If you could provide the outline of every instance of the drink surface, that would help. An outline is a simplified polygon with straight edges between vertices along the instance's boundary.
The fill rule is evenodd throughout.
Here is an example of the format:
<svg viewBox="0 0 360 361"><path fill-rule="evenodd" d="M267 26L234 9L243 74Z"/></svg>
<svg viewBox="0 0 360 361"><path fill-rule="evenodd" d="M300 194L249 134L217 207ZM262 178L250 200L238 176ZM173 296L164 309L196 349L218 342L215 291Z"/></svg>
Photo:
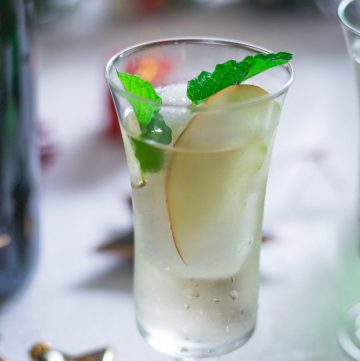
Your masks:
<svg viewBox="0 0 360 361"><path fill-rule="evenodd" d="M167 124L173 130L173 143L164 150L164 165L158 172L141 174L132 143L134 115L129 112L123 123L123 136L132 180L136 250L135 263L135 294L138 323L142 333L159 350L172 354L204 355L229 350L238 346L249 337L255 326L256 319L262 215L269 159L279 115L278 106L270 100L265 107L250 107L246 110L233 107L223 108L216 112L205 112L195 115L187 108L162 108L161 112ZM173 85L160 90L164 103L185 104L185 85ZM148 147L158 147L154 143Z"/></svg>

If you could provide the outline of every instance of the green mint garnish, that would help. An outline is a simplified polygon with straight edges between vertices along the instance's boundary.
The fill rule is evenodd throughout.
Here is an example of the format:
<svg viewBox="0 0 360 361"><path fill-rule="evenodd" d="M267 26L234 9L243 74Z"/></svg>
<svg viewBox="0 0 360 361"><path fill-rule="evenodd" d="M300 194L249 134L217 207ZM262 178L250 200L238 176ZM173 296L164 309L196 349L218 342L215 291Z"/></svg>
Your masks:
<svg viewBox="0 0 360 361"><path fill-rule="evenodd" d="M147 102L139 99L129 98L128 100L132 106L141 130L140 138L144 140L149 140L166 145L170 144L172 139L172 133L171 128L167 126L160 112L160 108L162 100L153 88L150 82L144 80L137 76L120 72L116 72L126 91L131 94L157 103ZM145 172L157 172L162 168L165 161L165 156L164 151L148 144L140 140L132 139L132 143L134 147L134 153L139 162L143 178Z"/></svg>
<svg viewBox="0 0 360 361"><path fill-rule="evenodd" d="M129 98L128 100L132 106L140 127L141 132L139 140L132 139L135 155L139 162L143 178L145 172L157 172L163 167L165 160L165 155L163 150L154 147L141 140L148 140L167 145L171 143L172 139L172 133L171 128L167 126L160 112L162 100L150 83L137 76L117 71L117 74L126 91L131 94L152 101L147 103L141 99ZM187 89L187 96L194 104L198 104L218 92L230 86L239 84L244 81L252 77L273 67L285 64L292 59L292 54L285 52L281 52L274 54L259 54L255 56L248 56L243 60L239 62L232 60L216 65L214 72L210 73L206 71L201 72L199 76L189 81Z"/></svg>
<svg viewBox="0 0 360 361"><path fill-rule="evenodd" d="M230 60L222 64L216 65L214 72L210 73L206 71L201 72L198 77L193 79L188 82L187 93L188 98L195 104L198 104L221 90L233 85L237 85L246 80L273 67L285 64L292 59L292 54L285 52L281 52L274 54L259 54L255 56L248 56L242 61L238 62L234 60Z"/></svg>
<svg viewBox="0 0 360 361"><path fill-rule="evenodd" d="M126 91L131 94L161 104L162 100L153 88L150 82L145 81L141 78L137 76L124 73L118 71L117 74ZM145 102L139 99L139 100L130 97L129 101L133 108L135 114L139 122L141 129L149 123L153 117L155 113L159 111L160 105Z"/></svg>
<svg viewBox="0 0 360 361"><path fill-rule="evenodd" d="M138 160L140 164L141 169L143 173L148 172L157 172L162 168L165 161L165 155L163 150L154 147L150 145L138 140L132 139L133 146L134 144L135 155ZM171 128L167 126L161 114L157 112L147 126L142 132L141 136L143 139L152 140L159 143L167 145L171 143L172 137L172 133Z"/></svg>
<svg viewBox="0 0 360 361"><path fill-rule="evenodd" d="M165 161L165 157L163 149L156 148L148 144L136 139L132 139L132 143L134 148L135 155L139 162L141 169L142 175L142 180L144 180L144 172L156 172L160 170L163 166Z"/></svg>
<svg viewBox="0 0 360 361"><path fill-rule="evenodd" d="M165 144L166 145L171 143L172 139L172 132L171 128L167 126L161 114L158 112L154 114L154 115L150 122L144 128L142 132L142 137L145 139L152 140L161 144Z"/></svg>

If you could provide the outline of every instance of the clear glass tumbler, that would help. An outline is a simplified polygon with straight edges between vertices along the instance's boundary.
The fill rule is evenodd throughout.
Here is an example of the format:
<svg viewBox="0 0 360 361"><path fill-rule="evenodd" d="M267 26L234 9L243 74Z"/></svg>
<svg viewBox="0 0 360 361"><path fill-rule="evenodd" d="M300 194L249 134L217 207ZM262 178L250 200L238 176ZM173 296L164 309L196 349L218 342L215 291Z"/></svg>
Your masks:
<svg viewBox="0 0 360 361"><path fill-rule="evenodd" d="M292 81L292 69L289 64L266 71L252 80L257 86L244 86L246 93L237 95L229 102L216 95L200 106L193 106L186 97L186 82L205 70L212 71L217 64L233 59L240 61L246 56L269 53L264 49L239 42L216 39L170 39L137 45L118 53L108 63L106 73L120 121L132 186L135 239L135 264L134 289L137 322L140 333L155 348L174 357L187 359L217 356L238 348L249 339L255 328L258 298L259 274L259 255L262 233L263 208L269 163L275 135L285 95ZM153 83L162 98L162 104L129 94L121 85L117 73L136 68L145 59L152 59L143 70L142 76L152 75L157 65L171 62L169 70ZM172 141L167 144L143 138L133 108L134 104L156 105L162 118L170 129Z"/></svg>
<svg viewBox="0 0 360 361"><path fill-rule="evenodd" d="M358 91L358 96L360 96L360 0L345 0L340 3L338 10L338 14L345 36L349 53L354 65ZM339 341L342 347L347 353L349 355L356 360L360 360L360 304L357 304L349 310L342 323L339 330Z"/></svg>

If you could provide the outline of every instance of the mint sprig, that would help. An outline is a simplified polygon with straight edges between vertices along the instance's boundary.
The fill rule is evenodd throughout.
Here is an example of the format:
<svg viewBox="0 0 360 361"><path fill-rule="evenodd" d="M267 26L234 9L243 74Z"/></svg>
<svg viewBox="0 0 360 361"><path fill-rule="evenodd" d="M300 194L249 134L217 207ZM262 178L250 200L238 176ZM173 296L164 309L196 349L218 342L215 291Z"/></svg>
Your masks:
<svg viewBox="0 0 360 361"><path fill-rule="evenodd" d="M172 132L170 127L168 127L160 113L160 109L162 101L161 97L155 91L150 82L144 80L138 76L120 72L118 70L117 74L126 91L131 94L152 101L150 102L144 101L144 99L137 99L129 97L128 100L132 106L140 127L141 132L139 140L133 138L131 139L135 155L139 162L143 177L145 172L157 172L162 168L165 161L165 156L164 151L148 144L143 141L149 140L166 145L170 144L172 140Z"/></svg>
<svg viewBox="0 0 360 361"><path fill-rule="evenodd" d="M153 117L155 113L159 111L162 100L160 96L156 92L153 88L150 82L146 81L139 77L135 75L124 73L117 71L117 74L122 84L127 92L133 95L152 101L153 102L146 102L141 99L129 98L128 100L132 106L135 114L138 120L141 127L145 126L150 122Z"/></svg>
<svg viewBox="0 0 360 361"><path fill-rule="evenodd" d="M158 112L156 112L151 120L145 128L144 126L141 134L144 139L151 140L161 144L165 144L166 145L171 143L172 139L172 132L171 128L167 126L162 115Z"/></svg>
<svg viewBox="0 0 360 361"><path fill-rule="evenodd" d="M285 52L278 52L280 53L263 54L259 54L255 56L248 56L241 61L230 60L222 64L216 65L215 70L211 73L204 71L200 73L197 77L188 82L187 93L188 98L195 104L199 104L216 93L230 86L239 84L244 81L254 76L271 68L288 63L292 58L292 54Z"/></svg>
<svg viewBox="0 0 360 361"><path fill-rule="evenodd" d="M165 155L163 150L152 146L140 140L136 139L132 139L131 141L134 148L134 153L139 162L141 170L141 177L142 181L145 181L145 173L148 172L155 173L159 171L163 167L165 160Z"/></svg>
<svg viewBox="0 0 360 361"><path fill-rule="evenodd" d="M145 172L157 172L163 167L165 160L165 154L163 150L150 145L145 142L149 140L166 145L170 144L172 140L172 132L171 128L167 126L160 112L162 100L150 83L137 76L117 71L118 77L127 92L140 98L127 97L133 109L139 124L141 132L139 139L131 139L135 155L139 162L143 178ZM281 52L274 54L259 54L255 56L248 56L241 61L230 60L222 64L216 65L215 69L212 73L205 71L201 72L198 76L188 82L187 93L188 98L195 104L199 104L216 93L230 86L239 84L244 81L252 77L273 67L285 64L292 59L292 54L285 52ZM143 100L149 100L149 102Z"/></svg>
<svg viewBox="0 0 360 361"><path fill-rule="evenodd" d="M165 155L163 150L155 147L136 139L132 139L132 143L134 147L134 153L140 164L141 169L143 173L148 172L157 172L163 167L165 160ZM172 132L171 128L167 126L161 114L158 111L151 120L146 127L142 127L143 129L141 135L141 139L151 140L166 145L171 143L172 137Z"/></svg>

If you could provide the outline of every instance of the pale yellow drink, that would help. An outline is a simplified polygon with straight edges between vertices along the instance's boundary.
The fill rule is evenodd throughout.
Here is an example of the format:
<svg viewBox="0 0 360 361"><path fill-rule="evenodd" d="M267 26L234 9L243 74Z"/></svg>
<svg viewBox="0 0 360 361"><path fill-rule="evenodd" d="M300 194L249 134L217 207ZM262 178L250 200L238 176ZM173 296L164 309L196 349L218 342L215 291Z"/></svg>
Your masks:
<svg viewBox="0 0 360 361"><path fill-rule="evenodd" d="M131 137L136 135L137 120L132 112L128 112L122 123L124 140L132 181L136 246L135 269L135 294L137 319L140 330L147 340L161 351L178 356L214 355L235 349L249 338L254 329L256 321L259 274L259 256L263 208L269 159L281 108L273 99L254 102L252 98L267 95L261 88L244 86L241 92L226 92L205 104L205 109L195 114L190 110L182 111L167 108L161 109L162 116L173 131L173 143L168 146L148 144L149 148L155 147L164 150L164 165L160 171L142 173L134 152ZM164 103L185 104L185 85L172 85L159 91Z"/></svg>

